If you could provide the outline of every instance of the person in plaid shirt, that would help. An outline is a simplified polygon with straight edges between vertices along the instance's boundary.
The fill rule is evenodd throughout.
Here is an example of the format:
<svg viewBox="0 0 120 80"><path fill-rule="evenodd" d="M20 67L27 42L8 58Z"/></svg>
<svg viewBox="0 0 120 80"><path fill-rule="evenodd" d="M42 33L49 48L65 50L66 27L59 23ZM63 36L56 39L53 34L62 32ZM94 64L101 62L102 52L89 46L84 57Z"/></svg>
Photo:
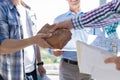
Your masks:
<svg viewBox="0 0 120 80"><path fill-rule="evenodd" d="M112 1L105 4L95 9L90 11L90 12L85 13L87 14L83 14L83 15L76 18L74 18L67 20L57 23L56 22L56 26L55 26L49 31L52 32L54 31L58 28L62 28L73 29L71 28L77 29L81 29L91 27L93 28L104 27L111 25L114 23L118 22L120 19L120 0L112 0ZM120 57L109 57L111 58L107 58L105 61L105 63L115 63L116 65L116 69L120 70ZM112 32L108 32L106 29L107 33L108 34Z"/></svg>
<svg viewBox="0 0 120 80"><path fill-rule="evenodd" d="M24 60L24 48L31 45L38 45L42 47L52 47L42 38L47 38L51 36L51 34L38 33L37 35L32 36L28 38L24 38L23 34L24 32L23 26L21 25L20 16L21 18L20 14L17 9L18 5L23 5L21 6L25 7L25 10L28 11L27 6L25 6L23 1L21 0L3 0L1 1L0 2L0 80L3 78L3 80L25 80ZM29 55L31 55L30 53Z"/></svg>
<svg viewBox="0 0 120 80"><path fill-rule="evenodd" d="M57 29L58 28L62 28L73 29L71 28L77 29L81 29L91 27L93 28L104 27L119 21L120 19L120 1L118 0L112 0L112 1L106 4L102 5L99 7L95 9L90 11L91 12L87 12L81 16L80 16L67 20L57 23L56 22L56 26L55 26L50 30L51 32Z"/></svg>

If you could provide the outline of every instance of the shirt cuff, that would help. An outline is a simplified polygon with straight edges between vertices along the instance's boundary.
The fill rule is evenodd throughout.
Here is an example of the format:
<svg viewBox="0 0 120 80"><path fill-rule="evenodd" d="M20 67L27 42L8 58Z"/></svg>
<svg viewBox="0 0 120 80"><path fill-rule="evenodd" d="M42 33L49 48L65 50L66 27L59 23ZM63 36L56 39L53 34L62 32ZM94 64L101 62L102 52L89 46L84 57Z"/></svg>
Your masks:
<svg viewBox="0 0 120 80"><path fill-rule="evenodd" d="M72 18L71 21L74 29L83 29L84 28L81 22L80 17L76 17L78 18Z"/></svg>

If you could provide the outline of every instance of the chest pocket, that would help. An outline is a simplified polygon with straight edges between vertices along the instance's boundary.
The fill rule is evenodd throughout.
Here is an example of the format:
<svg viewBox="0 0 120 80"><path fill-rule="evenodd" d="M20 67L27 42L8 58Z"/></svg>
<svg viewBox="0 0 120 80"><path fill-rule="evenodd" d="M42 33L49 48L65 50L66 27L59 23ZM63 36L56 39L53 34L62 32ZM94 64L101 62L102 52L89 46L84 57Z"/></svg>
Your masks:
<svg viewBox="0 0 120 80"><path fill-rule="evenodd" d="M18 24L16 19L10 19L8 18L9 31L9 38L12 39L19 39L20 33L20 25Z"/></svg>

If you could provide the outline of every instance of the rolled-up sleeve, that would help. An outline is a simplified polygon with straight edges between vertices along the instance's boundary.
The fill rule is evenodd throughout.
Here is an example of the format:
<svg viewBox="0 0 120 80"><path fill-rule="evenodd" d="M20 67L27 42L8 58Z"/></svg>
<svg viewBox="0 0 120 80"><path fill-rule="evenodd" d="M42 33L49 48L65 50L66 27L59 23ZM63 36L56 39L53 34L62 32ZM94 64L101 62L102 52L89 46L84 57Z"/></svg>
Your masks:
<svg viewBox="0 0 120 80"><path fill-rule="evenodd" d="M118 0L112 0L112 1L104 5L100 6L100 7L95 9L80 16L81 17L71 19L72 21L73 27L76 29L81 29L85 27L104 27L116 22L118 22L120 19L120 1Z"/></svg>
<svg viewBox="0 0 120 80"><path fill-rule="evenodd" d="M0 8L0 43L1 45L2 41L8 38L9 38L9 29L7 20L6 13L3 7L1 5Z"/></svg>

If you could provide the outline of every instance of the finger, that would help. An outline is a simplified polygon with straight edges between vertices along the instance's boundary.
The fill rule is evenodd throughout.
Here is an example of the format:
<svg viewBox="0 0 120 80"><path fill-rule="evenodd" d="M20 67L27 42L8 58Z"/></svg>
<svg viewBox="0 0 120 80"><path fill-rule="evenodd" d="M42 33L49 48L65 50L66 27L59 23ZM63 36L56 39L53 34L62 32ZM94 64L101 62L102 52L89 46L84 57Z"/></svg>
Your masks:
<svg viewBox="0 0 120 80"><path fill-rule="evenodd" d="M51 45L46 42L45 43L45 47L44 47L45 49L47 45L47 48L53 48Z"/></svg>
<svg viewBox="0 0 120 80"><path fill-rule="evenodd" d="M38 45L44 48L51 48L53 47L49 44L43 39L41 39L40 44L38 41Z"/></svg>
<svg viewBox="0 0 120 80"><path fill-rule="evenodd" d="M115 63L116 58L115 57L112 57L108 58L105 60L103 61L106 63Z"/></svg>
<svg viewBox="0 0 120 80"><path fill-rule="evenodd" d="M120 62L120 56L119 56L117 58Z"/></svg>
<svg viewBox="0 0 120 80"><path fill-rule="evenodd" d="M52 36L52 33L46 33L48 34L42 33L37 34L40 35L41 38L48 38Z"/></svg>
<svg viewBox="0 0 120 80"><path fill-rule="evenodd" d="M50 48L53 47L48 44L48 43L44 43L43 48L47 48L45 47Z"/></svg>
<svg viewBox="0 0 120 80"><path fill-rule="evenodd" d="M116 64L116 69L119 70L120 70L120 63Z"/></svg>
<svg viewBox="0 0 120 80"><path fill-rule="evenodd" d="M53 28L48 31L50 32L54 32L58 27L59 26L55 25L52 27Z"/></svg>
<svg viewBox="0 0 120 80"><path fill-rule="evenodd" d="M53 24L49 26L52 26L50 30L47 32L51 32L50 33L55 31L57 29L57 25L55 24Z"/></svg>

